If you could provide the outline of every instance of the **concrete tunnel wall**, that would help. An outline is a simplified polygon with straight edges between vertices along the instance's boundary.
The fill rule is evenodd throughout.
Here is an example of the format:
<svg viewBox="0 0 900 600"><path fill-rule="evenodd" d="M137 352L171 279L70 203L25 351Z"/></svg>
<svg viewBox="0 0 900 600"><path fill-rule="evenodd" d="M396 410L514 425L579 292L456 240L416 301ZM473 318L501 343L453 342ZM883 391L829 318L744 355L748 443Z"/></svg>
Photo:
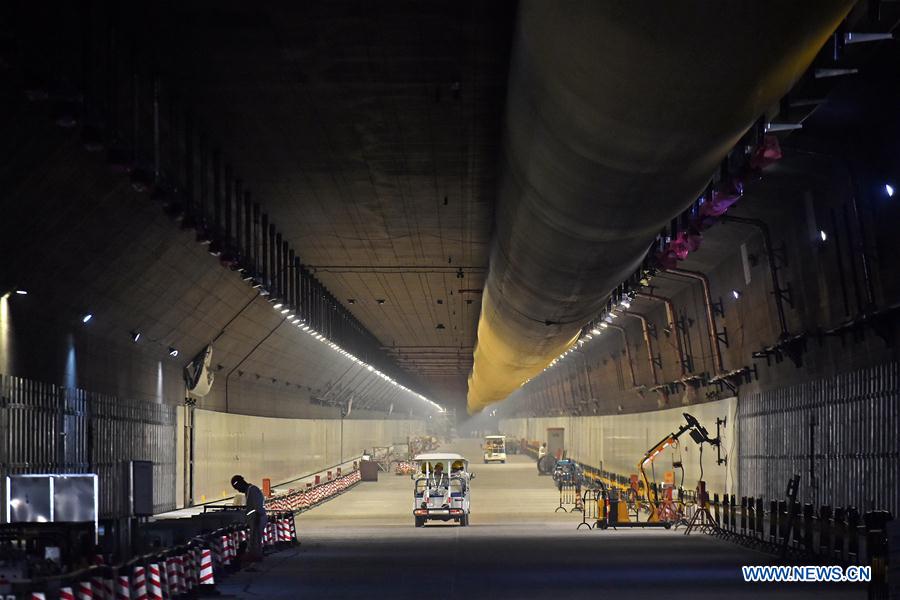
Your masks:
<svg viewBox="0 0 900 600"><path fill-rule="evenodd" d="M29 292L23 296L13 294L0 301L0 375L28 379L29 389L42 390L49 384L83 392L89 400L100 394L112 397L111 405L137 405L133 422L135 443L122 447L87 443L87 432L79 438L87 449L84 460L53 456L40 470L70 472L130 459L153 460L158 464L156 486L170 491L157 503L156 511L170 510L183 500L182 474L171 455L175 448L148 443L159 428L166 428L179 443L183 433L174 422L154 422L144 414L159 406L181 405L186 397L182 369L190 358L212 341L216 380L210 393L196 404L202 411L198 427L214 419L212 411L233 413L219 416L236 443L198 447L196 500L202 495L219 497L237 460L248 478L271 477L274 482L333 464L339 459L340 447L317 451L312 427L337 428L341 407L322 405L322 401L355 399L352 420L345 420L345 441L359 452L365 445L393 442L403 427L372 425L374 419L412 418L427 405L355 367L330 347L282 321L282 315L198 242L196 232L170 219L153 196L136 191L122 175L111 170L102 154L87 152L72 131L60 129L40 111L30 111L15 120L1 144L13 158L5 174L14 175L0 204L5 212L0 224L0 255L16 257L0 270L0 297L15 287ZM114 493L102 510L103 517L118 517L121 503L119 471L111 467L100 484ZM25 435L36 421L23 420L14 426L23 441L22 454L36 452L44 439ZM38 420L44 402L55 401L32 392L21 409ZM115 421L86 410L81 421ZM263 461L255 471L246 467L258 458ZM142 334L137 344L131 340L133 330ZM23 472L34 467L24 463L15 467ZM264 431L269 448L258 443ZM94 315L88 323L81 322L86 312ZM178 348L178 356L170 356L168 347ZM182 446L176 456L184 463ZM368 404L377 410L362 410Z"/></svg>
<svg viewBox="0 0 900 600"><path fill-rule="evenodd" d="M194 501L199 504L230 497L235 493L230 486L230 478L235 474L242 474L248 481L261 485L262 478L270 478L273 486L332 466L358 456L371 447L406 442L408 437L424 434L425 423L419 420L345 419L342 426L341 420L272 418L230 414L199 409L194 412L195 439L194 472ZM183 506L185 457L184 446L185 435L178 434L177 439L176 496L179 508ZM177 432L184 432L184 408L179 410Z"/></svg>
<svg viewBox="0 0 900 600"><path fill-rule="evenodd" d="M702 458L703 477L711 494L735 493L739 488L737 480L738 456L737 397L704 404L643 413L582 417L554 417L501 419L500 431L509 436L531 440L547 441L547 428L564 427L564 441L568 456L585 464L627 476L638 472L637 466L647 450L685 423L682 413L689 412L715 437L715 418L727 418L727 425L722 433L722 449L729 459L727 466L716 466L716 451L705 445ZM656 481L662 481L664 471L673 471L671 458L681 456L685 470L684 486L692 490L700 476L700 455L698 447L686 432L679 440L678 449L666 449L654 462ZM647 474L652 482L654 478L648 466ZM680 476L676 471L676 484Z"/></svg>

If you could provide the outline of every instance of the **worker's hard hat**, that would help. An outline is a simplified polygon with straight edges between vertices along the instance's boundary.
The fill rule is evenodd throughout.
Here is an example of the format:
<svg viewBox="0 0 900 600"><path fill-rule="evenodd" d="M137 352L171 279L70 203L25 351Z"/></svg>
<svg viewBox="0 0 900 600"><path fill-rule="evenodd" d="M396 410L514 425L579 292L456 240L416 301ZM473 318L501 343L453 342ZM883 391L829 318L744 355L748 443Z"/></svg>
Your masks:
<svg viewBox="0 0 900 600"><path fill-rule="evenodd" d="M232 487L234 487L240 483L245 482L244 478L240 475L234 475L231 479L231 483Z"/></svg>

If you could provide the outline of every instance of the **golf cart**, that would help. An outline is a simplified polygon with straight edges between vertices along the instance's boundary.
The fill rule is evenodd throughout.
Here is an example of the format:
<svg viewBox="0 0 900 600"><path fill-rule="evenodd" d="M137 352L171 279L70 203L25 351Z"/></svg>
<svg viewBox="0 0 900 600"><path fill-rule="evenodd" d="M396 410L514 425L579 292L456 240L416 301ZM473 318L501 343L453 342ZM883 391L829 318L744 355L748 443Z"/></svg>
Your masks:
<svg viewBox="0 0 900 600"><path fill-rule="evenodd" d="M484 437L484 442L483 446L484 452L484 463L496 461L506 463L506 444L504 435L491 435Z"/></svg>
<svg viewBox="0 0 900 600"><path fill-rule="evenodd" d="M416 527L423 527L428 520L452 521L462 526L469 525L470 503L470 482L476 475L468 473L468 462L463 456L453 453L428 453L415 456L414 460L418 466L416 472L411 475L414 482L414 497L413 514Z"/></svg>

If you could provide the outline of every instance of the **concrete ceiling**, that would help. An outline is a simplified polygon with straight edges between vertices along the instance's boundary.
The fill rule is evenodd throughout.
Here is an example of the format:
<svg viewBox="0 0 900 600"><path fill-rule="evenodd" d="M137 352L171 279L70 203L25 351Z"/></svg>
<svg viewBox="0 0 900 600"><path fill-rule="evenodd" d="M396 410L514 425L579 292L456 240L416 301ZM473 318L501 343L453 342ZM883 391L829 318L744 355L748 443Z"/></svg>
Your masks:
<svg viewBox="0 0 900 600"><path fill-rule="evenodd" d="M210 2L144 7L153 14L135 16L148 23L147 34L167 39L166 54L158 57L165 79L187 99L215 143L219 143L253 194L314 273L402 363L425 378L437 398L452 403L463 403L488 260L502 113L504 105L510 41L515 9L513 2L342 2L252 4Z"/></svg>

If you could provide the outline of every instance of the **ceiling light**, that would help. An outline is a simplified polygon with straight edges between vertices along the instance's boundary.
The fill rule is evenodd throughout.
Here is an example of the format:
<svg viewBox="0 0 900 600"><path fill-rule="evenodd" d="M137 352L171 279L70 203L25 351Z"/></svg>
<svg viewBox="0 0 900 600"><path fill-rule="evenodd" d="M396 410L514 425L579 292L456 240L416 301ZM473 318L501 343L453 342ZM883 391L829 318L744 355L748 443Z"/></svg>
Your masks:
<svg viewBox="0 0 900 600"><path fill-rule="evenodd" d="M133 331L130 333L132 342L137 343L141 337L141 333L137 331Z"/></svg>
<svg viewBox="0 0 900 600"><path fill-rule="evenodd" d="M630 308L631 305L628 299L623 299L620 304L623 308Z"/></svg>
<svg viewBox="0 0 900 600"><path fill-rule="evenodd" d="M82 319L82 323L86 324L87 323L93 318L93 314L88 313L84 315L83 315L81 321Z"/></svg>
<svg viewBox="0 0 900 600"><path fill-rule="evenodd" d="M603 330L604 329L608 328L609 325L608 324L604 322L605 323L601 323L600 326Z"/></svg>
<svg viewBox="0 0 900 600"><path fill-rule="evenodd" d="M600 329L599 329L595 327L591 331L591 333L595 335L599 335L601 333Z"/></svg>
<svg viewBox="0 0 900 600"><path fill-rule="evenodd" d="M825 242L827 239L827 235L825 231L824 230L820 230L819 235L822 242Z"/></svg>
<svg viewBox="0 0 900 600"><path fill-rule="evenodd" d="M179 353L177 349L173 347L169 347L168 350L168 354L172 357L177 357Z"/></svg>
<svg viewBox="0 0 900 600"><path fill-rule="evenodd" d="M286 314L290 312L290 310L289 308L285 308L281 310L281 314Z"/></svg>
<svg viewBox="0 0 900 600"><path fill-rule="evenodd" d="M889 184L885 184L885 190L886 194L890 197L893 197L894 193L894 188L893 186Z"/></svg>
<svg viewBox="0 0 900 600"><path fill-rule="evenodd" d="M280 302L278 302L273 305L274 310L275 309L279 309L282 308L283 304Z"/></svg>
<svg viewBox="0 0 900 600"><path fill-rule="evenodd" d="M743 293L736 289L733 289L731 292L733 296L735 299L739 299L742 295L742 294Z"/></svg>
<svg viewBox="0 0 900 600"><path fill-rule="evenodd" d="M294 319L293 321L292 319L292 324L296 324L295 325L299 323L300 322L299 319Z"/></svg>
<svg viewBox="0 0 900 600"><path fill-rule="evenodd" d="M21 289L16 289L15 292L16 294L21 295L26 295L29 293L25 290Z"/></svg>

